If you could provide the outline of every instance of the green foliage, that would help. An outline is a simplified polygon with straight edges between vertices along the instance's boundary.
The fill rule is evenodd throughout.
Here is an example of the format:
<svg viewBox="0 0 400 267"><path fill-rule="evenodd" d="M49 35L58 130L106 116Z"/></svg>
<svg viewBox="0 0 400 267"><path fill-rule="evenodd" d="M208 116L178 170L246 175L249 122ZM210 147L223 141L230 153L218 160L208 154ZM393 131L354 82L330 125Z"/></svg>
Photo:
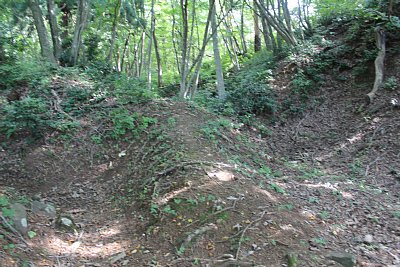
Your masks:
<svg viewBox="0 0 400 267"><path fill-rule="evenodd" d="M31 60L20 60L20 61L7 64L0 64L0 77L2 77L0 81L0 85L7 88L11 88L16 85L19 84L37 85L46 82L46 78L50 75L51 71L51 67L43 62L30 59Z"/></svg>
<svg viewBox="0 0 400 267"><path fill-rule="evenodd" d="M9 201L8 197L7 197L4 195L0 195L0 207L4 207L9 205L10 204Z"/></svg>
<svg viewBox="0 0 400 267"><path fill-rule="evenodd" d="M235 124L231 121L227 119L221 119L223 118L207 123L207 125L203 127L202 128L201 130L204 136L214 142L217 142L217 137L220 136L218 137L224 136L223 132L227 130L229 130L237 127L239 126Z"/></svg>
<svg viewBox="0 0 400 267"><path fill-rule="evenodd" d="M33 231L28 231L28 233L27 233L29 238L32 239L36 236L37 236L37 233Z"/></svg>
<svg viewBox="0 0 400 267"><path fill-rule="evenodd" d="M49 124L50 115L48 110L48 106L44 99L40 98L34 98L28 97L20 101L16 101L3 105L1 111L0 132L6 135L8 138L15 134L22 133L25 131L27 131L35 136L40 135L42 130Z"/></svg>
<svg viewBox="0 0 400 267"><path fill-rule="evenodd" d="M392 76L388 78L387 79L385 83L384 82L384 87L385 89L393 91L397 88L399 83L397 78L393 76Z"/></svg>
<svg viewBox="0 0 400 267"><path fill-rule="evenodd" d="M149 90L146 81L142 79L130 77L125 74L118 74L113 83L115 90L113 93L121 104L136 103L141 103L149 101L157 97L157 93L153 90Z"/></svg>
<svg viewBox="0 0 400 267"><path fill-rule="evenodd" d="M293 210L294 207L293 204L289 203L285 204L283 204L278 206L278 210L281 211L282 211L289 210L287 211Z"/></svg>
<svg viewBox="0 0 400 267"><path fill-rule="evenodd" d="M317 0L313 3L315 4L316 16L318 18L318 22L324 25L327 25L331 23L336 20L336 21L347 20L353 17L358 14L358 12L362 9L362 5L365 1L357 0Z"/></svg>
<svg viewBox="0 0 400 267"><path fill-rule="evenodd" d="M117 139L125 135L129 132L134 137L138 137L140 133L141 133L151 125L158 121L154 118L142 116L137 113L131 114L128 109L120 108L115 108L110 112L109 117L113 125L113 127L110 134L113 138Z"/></svg>
<svg viewBox="0 0 400 267"><path fill-rule="evenodd" d="M275 94L271 88L267 84L268 79L272 77L273 58L270 53L258 53L252 60L247 62L239 72L233 74L227 79L226 84L228 95L228 101L233 103L232 108L240 115L251 114L255 113L259 114L268 113L275 113L277 106L275 99Z"/></svg>
<svg viewBox="0 0 400 267"><path fill-rule="evenodd" d="M278 193L285 194L285 190L278 185L274 183L271 183L270 186L271 190L272 189Z"/></svg>
<svg viewBox="0 0 400 267"><path fill-rule="evenodd" d="M10 218L14 216L15 212L13 209L10 209L6 207L3 207L2 210L2 215L7 218Z"/></svg>
<svg viewBox="0 0 400 267"><path fill-rule="evenodd" d="M318 237L320 238L313 238L312 241L317 244L321 246L325 246L327 242L323 237Z"/></svg>

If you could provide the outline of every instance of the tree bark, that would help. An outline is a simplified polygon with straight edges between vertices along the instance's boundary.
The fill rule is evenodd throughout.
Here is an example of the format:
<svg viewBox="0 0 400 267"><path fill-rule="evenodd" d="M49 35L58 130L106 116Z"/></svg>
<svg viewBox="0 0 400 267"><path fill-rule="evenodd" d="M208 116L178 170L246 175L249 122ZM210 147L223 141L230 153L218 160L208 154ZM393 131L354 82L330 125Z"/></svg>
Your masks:
<svg viewBox="0 0 400 267"><path fill-rule="evenodd" d="M259 23L259 19L258 15L256 11L257 10L256 7L257 7L255 1L253 1L254 9L253 15L254 17L254 52L259 52L261 49L261 43L260 32Z"/></svg>
<svg viewBox="0 0 400 267"><path fill-rule="evenodd" d="M107 59L108 64L111 64L112 60L113 52L114 50L117 33L117 29L118 21L120 10L122 0L118 0L118 1L116 4L114 11L114 18L112 26L112 34L110 42L110 47Z"/></svg>
<svg viewBox="0 0 400 267"><path fill-rule="evenodd" d="M82 40L82 36L83 32L87 25L87 22L89 10L89 5L88 0L78 0L78 5L77 16L74 34L73 40L71 48L70 63L72 66L76 65L77 61L78 61L79 51L81 47Z"/></svg>
<svg viewBox="0 0 400 267"><path fill-rule="evenodd" d="M123 51L121 61L121 70L123 70L125 59L126 53L127 55L128 46L131 34L131 33L129 30L127 37L126 37Z"/></svg>
<svg viewBox="0 0 400 267"><path fill-rule="evenodd" d="M386 36L384 29L380 27L376 27L375 31L376 41L376 45L379 51L377 56L375 60L375 79L374 83L373 88L367 95L367 96L369 103L372 103L376 95L376 93L381 86L383 81L384 71L384 62L386 50Z"/></svg>
<svg viewBox="0 0 400 267"><path fill-rule="evenodd" d="M68 37L68 33L69 21L71 16L71 12L67 2L62 2L64 3L59 4L59 6L63 14L62 17L62 28L61 39L64 40Z"/></svg>
<svg viewBox="0 0 400 267"><path fill-rule="evenodd" d="M188 69L187 65L188 57L188 32L189 28L188 21L188 1L186 0L180 0L181 9L183 25L182 34L182 45L181 49L182 49L181 54L182 56L181 61L181 65L180 70L181 68L180 87L180 91L179 95L181 98L185 98L187 93L186 82L187 73Z"/></svg>
<svg viewBox="0 0 400 267"><path fill-rule="evenodd" d="M50 45L48 34L44 23L42 12L40 8L39 3L37 0L28 0L28 4L32 12L33 17L34 19L34 23L38 34L41 51L42 56L50 63L55 65L56 61Z"/></svg>
<svg viewBox="0 0 400 267"><path fill-rule="evenodd" d="M151 58L152 52L153 38L153 34L155 30L155 17L154 10L155 0L152 0L151 5L151 11L150 9L151 17L151 24L149 38L148 45L148 49L147 72L147 76L148 90L151 90L152 86L152 74L151 70L152 56Z"/></svg>
<svg viewBox="0 0 400 267"><path fill-rule="evenodd" d="M157 74L158 86L159 88L163 86L163 73L161 60L161 56L160 54L157 40L155 31L154 29L153 34L154 46L156 58L157 64Z"/></svg>
<svg viewBox="0 0 400 267"><path fill-rule="evenodd" d="M47 5L49 16L48 14L49 20L48 18L50 27L52 40L53 46L53 53L56 60L60 59L61 53L61 42L57 20L57 16L55 6L54 0L47 0Z"/></svg>
<svg viewBox="0 0 400 267"><path fill-rule="evenodd" d="M219 46L219 42L217 29L216 12L216 8L215 3L213 6L212 4L212 0L210 0L210 6L212 5L211 27L212 29L213 48L215 65L216 66L217 86L218 97L221 101L226 99L226 93L225 89L223 73L220 54Z"/></svg>

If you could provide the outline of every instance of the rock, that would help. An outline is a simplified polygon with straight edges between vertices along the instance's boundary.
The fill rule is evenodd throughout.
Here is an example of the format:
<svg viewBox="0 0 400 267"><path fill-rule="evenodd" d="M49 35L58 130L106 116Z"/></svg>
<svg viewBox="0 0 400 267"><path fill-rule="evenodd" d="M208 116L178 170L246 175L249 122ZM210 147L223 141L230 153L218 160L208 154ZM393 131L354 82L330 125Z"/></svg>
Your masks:
<svg viewBox="0 0 400 267"><path fill-rule="evenodd" d="M369 244L373 243L373 239L374 239L372 235L368 234L364 236L364 242L368 244Z"/></svg>
<svg viewBox="0 0 400 267"><path fill-rule="evenodd" d="M345 252L333 252L328 255L328 258L333 260L333 261L337 262L346 267L352 267L356 266L356 257L353 255L349 253Z"/></svg>
<svg viewBox="0 0 400 267"><path fill-rule="evenodd" d="M14 203L10 205L10 209L14 211L14 215L12 217L14 228L23 235L26 235L28 231L28 225L26 208L21 204L19 203Z"/></svg>
<svg viewBox="0 0 400 267"><path fill-rule="evenodd" d="M69 232L74 232L77 230L77 226L76 225L71 217L66 215L61 215L63 216L58 216L56 220L56 226L61 230L63 230Z"/></svg>
<svg viewBox="0 0 400 267"><path fill-rule="evenodd" d="M31 208L32 212L38 215L47 217L51 219L54 219L56 216L56 210L54 206L50 204L48 204L38 201L33 201L31 204Z"/></svg>

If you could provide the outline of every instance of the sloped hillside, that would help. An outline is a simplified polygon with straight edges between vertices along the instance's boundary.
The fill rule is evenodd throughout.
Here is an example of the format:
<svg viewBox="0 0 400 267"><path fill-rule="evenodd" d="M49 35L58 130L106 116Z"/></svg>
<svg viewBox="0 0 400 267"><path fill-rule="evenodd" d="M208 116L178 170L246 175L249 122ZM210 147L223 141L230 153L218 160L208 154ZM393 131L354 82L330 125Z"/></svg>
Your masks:
<svg viewBox="0 0 400 267"><path fill-rule="evenodd" d="M364 97L373 82L373 77L366 72L357 76L356 67L371 64L343 54L341 67L334 72L326 71L311 83L306 82L313 73L306 70L318 61L283 62L276 70L273 83L283 107L290 104L294 107L289 113L283 108L277 111L275 123L265 123L262 133L258 125L244 125L233 119L212 114L192 103L178 102L166 99L140 102L124 102L125 98L94 98L93 81L77 77L53 75L50 86L53 117L63 114L66 121L44 129L26 129L8 139L4 138L0 158L0 180L2 216L0 266L357 266L385 266L399 266L400 207L399 198L400 152L399 109L389 104L392 98L400 98L398 84L385 80L386 86L372 104L366 105ZM9 212L12 203L18 203L25 207L27 223L26 235L22 235L8 222L13 216ZM386 76L399 81L399 55L393 52L388 59ZM304 85L316 86L307 98L290 99L294 89L304 89ZM38 203L54 207L56 212L38 212ZM328 50L320 49L320 56L344 44L338 39ZM39 140L29 140L36 130L44 134Z"/></svg>

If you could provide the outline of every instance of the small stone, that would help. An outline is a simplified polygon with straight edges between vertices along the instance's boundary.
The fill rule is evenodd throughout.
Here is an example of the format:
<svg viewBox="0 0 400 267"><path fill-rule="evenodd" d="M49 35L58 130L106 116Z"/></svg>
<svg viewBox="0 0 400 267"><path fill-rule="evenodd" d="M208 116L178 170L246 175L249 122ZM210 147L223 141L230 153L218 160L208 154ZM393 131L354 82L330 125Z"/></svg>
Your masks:
<svg viewBox="0 0 400 267"><path fill-rule="evenodd" d="M356 257L353 255L349 253L345 252L333 252L328 255L328 258L333 260L334 261L339 263L345 267L354 267L356 264Z"/></svg>
<svg viewBox="0 0 400 267"><path fill-rule="evenodd" d="M31 206L31 208L32 212L36 214L41 216L45 216L49 218L54 219L56 216L56 209L53 205L44 203L39 201L32 201Z"/></svg>
<svg viewBox="0 0 400 267"><path fill-rule="evenodd" d="M13 214L12 218L14 225L14 227L17 231L23 235L26 235L28 231L28 225L26 208L21 204L19 203L14 203L10 205L10 209L14 211L14 216Z"/></svg>
<svg viewBox="0 0 400 267"><path fill-rule="evenodd" d="M364 236L364 242L368 244L369 244L373 243L373 239L374 239L372 235L368 234Z"/></svg>
<svg viewBox="0 0 400 267"><path fill-rule="evenodd" d="M69 216L63 215L65 216L61 216L57 217L56 221L56 225L59 229L64 230L70 232L74 232L77 228L77 227L72 218Z"/></svg>

